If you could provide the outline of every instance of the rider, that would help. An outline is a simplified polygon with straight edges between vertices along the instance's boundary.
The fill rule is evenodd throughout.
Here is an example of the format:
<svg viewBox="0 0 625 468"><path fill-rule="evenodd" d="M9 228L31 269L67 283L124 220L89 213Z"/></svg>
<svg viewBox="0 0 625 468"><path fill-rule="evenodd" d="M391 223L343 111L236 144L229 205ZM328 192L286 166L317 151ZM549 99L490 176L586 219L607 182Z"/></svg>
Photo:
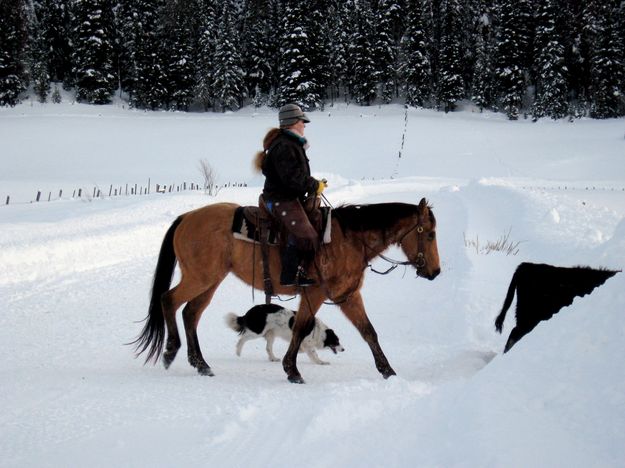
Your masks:
<svg viewBox="0 0 625 468"><path fill-rule="evenodd" d="M282 270L280 280L281 285L305 287L315 283L306 275L306 270L313 258L319 243L319 238L302 205L307 197L319 195L327 185L326 180L318 180L312 177L306 151L309 145L304 135L305 125L311 121L297 104L286 104L279 109L279 128L272 128L263 139L263 151L257 153L256 164L265 177L265 181L260 203L270 212L287 234L286 244L281 251Z"/></svg>

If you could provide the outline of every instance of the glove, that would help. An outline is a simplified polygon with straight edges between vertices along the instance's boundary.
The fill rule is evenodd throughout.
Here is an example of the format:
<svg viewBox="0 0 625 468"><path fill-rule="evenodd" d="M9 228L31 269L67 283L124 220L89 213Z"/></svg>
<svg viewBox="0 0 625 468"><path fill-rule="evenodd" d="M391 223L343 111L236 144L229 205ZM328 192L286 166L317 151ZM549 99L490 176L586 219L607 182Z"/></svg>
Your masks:
<svg viewBox="0 0 625 468"><path fill-rule="evenodd" d="M317 195L319 195L324 191L327 186L327 180L325 179L321 179L323 180L318 181L318 186L316 192Z"/></svg>

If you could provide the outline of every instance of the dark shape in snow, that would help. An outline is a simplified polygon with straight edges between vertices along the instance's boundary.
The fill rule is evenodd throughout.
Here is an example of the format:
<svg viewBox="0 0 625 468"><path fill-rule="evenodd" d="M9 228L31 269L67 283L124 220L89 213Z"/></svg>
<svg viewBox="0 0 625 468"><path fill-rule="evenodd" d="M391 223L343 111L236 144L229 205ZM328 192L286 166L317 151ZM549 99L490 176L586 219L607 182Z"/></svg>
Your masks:
<svg viewBox="0 0 625 468"><path fill-rule="evenodd" d="M573 301L575 297L581 297L591 293L595 288L601 285L608 279L621 270L616 271L579 266L575 267L558 267L553 265L528 263L524 262L518 266L513 276L501 311L495 321L496 330L501 333L506 313L512 302L515 292L517 296L516 315L516 325L511 332L504 350L506 352L541 321L549 319L563 307L569 306Z"/></svg>

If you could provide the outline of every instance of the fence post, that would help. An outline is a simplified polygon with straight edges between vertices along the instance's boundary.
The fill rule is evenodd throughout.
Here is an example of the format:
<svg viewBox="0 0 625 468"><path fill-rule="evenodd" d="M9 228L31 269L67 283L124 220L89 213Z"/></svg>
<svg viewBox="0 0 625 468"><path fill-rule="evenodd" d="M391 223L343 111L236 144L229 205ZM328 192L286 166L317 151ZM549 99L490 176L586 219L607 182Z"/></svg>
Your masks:
<svg viewBox="0 0 625 468"><path fill-rule="evenodd" d="M82 192L82 188L79 188L78 191L78 198L81 198Z"/></svg>
<svg viewBox="0 0 625 468"><path fill-rule="evenodd" d="M149 194L150 193L151 183L151 178L148 179L148 183L147 192L145 193ZM157 190L158 192L158 187Z"/></svg>
<svg viewBox="0 0 625 468"><path fill-rule="evenodd" d="M50 202L51 198L51 192L49 192L48 202Z"/></svg>
<svg viewBox="0 0 625 468"><path fill-rule="evenodd" d="M7 196L6 201L6 205L9 205L10 200L10 196Z"/></svg>
<svg viewBox="0 0 625 468"><path fill-rule="evenodd" d="M40 200L41 195L41 191L38 191L37 194L36 198L36 202L39 202Z"/></svg>
<svg viewBox="0 0 625 468"><path fill-rule="evenodd" d="M63 198L62 197L63 190L61 188L59 191L59 199Z"/></svg>
<svg viewBox="0 0 625 468"><path fill-rule="evenodd" d="M109 193L109 197L111 196L112 192L112 187L113 189L112 183L110 186Z"/></svg>

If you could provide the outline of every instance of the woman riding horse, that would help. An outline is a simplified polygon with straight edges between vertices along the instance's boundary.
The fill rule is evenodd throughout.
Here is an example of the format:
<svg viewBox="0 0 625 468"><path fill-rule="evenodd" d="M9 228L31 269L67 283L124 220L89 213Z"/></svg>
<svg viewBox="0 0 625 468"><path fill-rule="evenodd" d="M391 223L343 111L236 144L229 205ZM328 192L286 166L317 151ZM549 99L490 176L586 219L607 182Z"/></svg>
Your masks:
<svg viewBox="0 0 625 468"><path fill-rule="evenodd" d="M307 270L319 245L319 237L302 205L305 199L312 195L318 195L326 188L326 180L320 181L312 177L306 151L308 143L304 136L305 124L311 122L300 107L294 104L287 104L279 109L280 128L271 129L264 138L263 145L264 151L257 153L256 165L266 177L262 194L259 203L262 209L267 210L278 223L286 237L281 253L282 266L280 284L286 286L295 285L301 287L309 286L315 282L307 276Z"/></svg>

